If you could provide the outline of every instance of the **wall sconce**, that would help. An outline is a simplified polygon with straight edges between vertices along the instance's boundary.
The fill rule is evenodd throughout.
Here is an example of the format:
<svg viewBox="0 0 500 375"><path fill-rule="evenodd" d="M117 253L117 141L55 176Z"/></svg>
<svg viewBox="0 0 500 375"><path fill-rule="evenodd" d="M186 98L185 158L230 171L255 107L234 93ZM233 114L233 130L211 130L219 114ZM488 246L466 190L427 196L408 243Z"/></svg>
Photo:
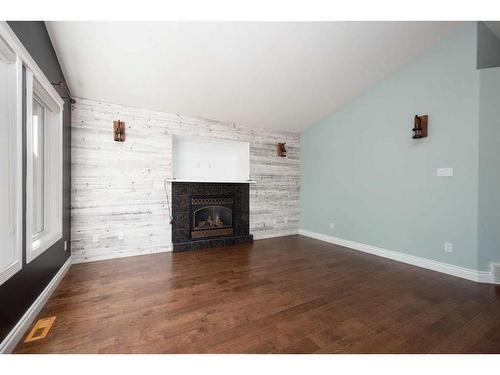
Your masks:
<svg viewBox="0 0 500 375"><path fill-rule="evenodd" d="M287 156L286 153L287 152L286 147L285 148L286 143L277 143L277 156L281 157L285 157Z"/></svg>
<svg viewBox="0 0 500 375"><path fill-rule="evenodd" d="M120 142L124 142L125 140L125 123L119 120L117 121L113 121L113 131L114 141Z"/></svg>
<svg viewBox="0 0 500 375"><path fill-rule="evenodd" d="M415 115L414 122L414 128L412 129L413 133L413 139L417 139L427 137L428 133L428 115L423 115L421 116Z"/></svg>

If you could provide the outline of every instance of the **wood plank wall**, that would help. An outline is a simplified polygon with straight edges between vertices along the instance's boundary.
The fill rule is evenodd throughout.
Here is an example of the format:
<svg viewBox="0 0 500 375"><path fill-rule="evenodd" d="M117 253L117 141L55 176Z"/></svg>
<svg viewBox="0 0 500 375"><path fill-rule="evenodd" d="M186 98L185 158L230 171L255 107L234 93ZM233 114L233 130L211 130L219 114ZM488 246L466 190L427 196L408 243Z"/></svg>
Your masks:
<svg viewBox="0 0 500 375"><path fill-rule="evenodd" d="M250 142L250 177L258 182L250 187L250 230L256 239L292 234L297 232L299 224L299 197L300 163L299 134L243 127L232 124L105 103L78 98L72 110L72 191L71 206L72 249L73 259L76 263L171 250L171 230L163 181L171 176L172 162L172 135L188 135ZM126 125L126 142L114 142L112 132L114 119L124 121ZM287 142L288 158L281 158L276 155L276 142ZM171 184L167 184L169 195ZM124 236L123 240L119 238L121 232Z"/></svg>

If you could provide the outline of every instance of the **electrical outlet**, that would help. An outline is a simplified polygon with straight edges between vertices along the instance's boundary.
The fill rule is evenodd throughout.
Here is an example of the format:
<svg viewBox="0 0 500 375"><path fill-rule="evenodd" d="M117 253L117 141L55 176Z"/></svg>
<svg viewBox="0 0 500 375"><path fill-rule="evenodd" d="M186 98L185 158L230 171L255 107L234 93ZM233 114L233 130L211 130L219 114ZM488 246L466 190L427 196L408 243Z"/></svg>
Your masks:
<svg viewBox="0 0 500 375"><path fill-rule="evenodd" d="M277 222L276 219L273 219L273 225L276 225Z"/></svg>
<svg viewBox="0 0 500 375"><path fill-rule="evenodd" d="M64 251L67 251L68 249L68 245L67 241L64 241Z"/></svg>
<svg viewBox="0 0 500 375"><path fill-rule="evenodd" d="M99 241L99 236L98 234L94 234L92 237L93 243L98 243Z"/></svg>
<svg viewBox="0 0 500 375"><path fill-rule="evenodd" d="M330 229L333 230L334 230L335 226L335 225L332 221L330 224Z"/></svg>
<svg viewBox="0 0 500 375"><path fill-rule="evenodd" d="M452 177L453 175L453 168L449 167L445 167L447 168L437 168L436 172L436 176L441 177Z"/></svg>
<svg viewBox="0 0 500 375"><path fill-rule="evenodd" d="M285 218L284 221L286 225L288 222L288 218Z"/></svg>
<svg viewBox="0 0 500 375"><path fill-rule="evenodd" d="M119 232L118 237L119 240L123 240L124 238L124 232Z"/></svg>
<svg viewBox="0 0 500 375"><path fill-rule="evenodd" d="M450 253L453 251L453 247L452 243L446 242L444 244L444 251Z"/></svg>

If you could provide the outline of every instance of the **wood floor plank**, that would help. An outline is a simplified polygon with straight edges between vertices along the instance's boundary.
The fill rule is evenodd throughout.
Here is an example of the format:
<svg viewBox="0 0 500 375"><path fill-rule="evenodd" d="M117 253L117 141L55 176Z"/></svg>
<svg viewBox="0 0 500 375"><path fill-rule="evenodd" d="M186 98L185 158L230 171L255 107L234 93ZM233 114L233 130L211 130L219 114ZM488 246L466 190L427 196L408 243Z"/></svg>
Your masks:
<svg viewBox="0 0 500 375"><path fill-rule="evenodd" d="M258 241L252 244L187 253L164 253L75 265L70 270L38 317L58 316L49 335L44 339L28 343L20 342L15 353L500 353L500 291L496 286L476 283L300 236L291 236Z"/></svg>

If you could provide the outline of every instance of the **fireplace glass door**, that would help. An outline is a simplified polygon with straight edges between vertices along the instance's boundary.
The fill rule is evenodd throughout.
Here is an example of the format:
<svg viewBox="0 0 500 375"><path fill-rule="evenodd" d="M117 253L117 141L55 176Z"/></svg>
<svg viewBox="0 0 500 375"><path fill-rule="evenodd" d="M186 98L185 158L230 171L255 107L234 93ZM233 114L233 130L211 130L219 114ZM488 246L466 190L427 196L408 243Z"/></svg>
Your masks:
<svg viewBox="0 0 500 375"><path fill-rule="evenodd" d="M191 238L200 238L215 237L233 234L233 213L234 197L191 197Z"/></svg>
<svg viewBox="0 0 500 375"><path fill-rule="evenodd" d="M202 208L195 211L194 218L193 229L198 230L220 228L227 228L232 226L232 212L230 208L219 206L210 206Z"/></svg>

